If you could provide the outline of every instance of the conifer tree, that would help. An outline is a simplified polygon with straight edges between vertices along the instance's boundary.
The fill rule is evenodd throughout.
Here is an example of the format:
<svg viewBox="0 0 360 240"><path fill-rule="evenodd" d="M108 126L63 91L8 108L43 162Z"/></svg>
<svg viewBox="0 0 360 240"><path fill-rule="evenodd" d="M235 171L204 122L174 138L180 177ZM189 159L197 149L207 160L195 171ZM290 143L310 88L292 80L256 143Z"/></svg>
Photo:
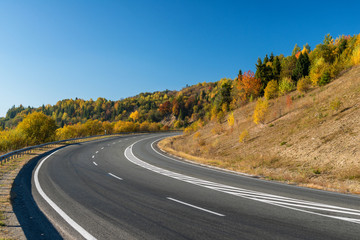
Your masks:
<svg viewBox="0 0 360 240"><path fill-rule="evenodd" d="M305 52L305 54L300 53L299 57L297 60L295 68L293 72L292 77L295 81L297 81L302 77L307 76L309 73L310 61L308 56Z"/></svg>

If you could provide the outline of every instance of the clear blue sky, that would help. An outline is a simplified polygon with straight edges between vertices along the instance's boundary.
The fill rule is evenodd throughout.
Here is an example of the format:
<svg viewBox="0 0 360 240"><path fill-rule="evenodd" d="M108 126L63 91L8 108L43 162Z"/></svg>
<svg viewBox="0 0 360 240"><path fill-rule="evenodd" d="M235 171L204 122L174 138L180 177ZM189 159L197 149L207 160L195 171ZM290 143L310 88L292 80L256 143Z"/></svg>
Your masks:
<svg viewBox="0 0 360 240"><path fill-rule="evenodd" d="M133 96L141 92L150 92L167 89L179 90L187 84L217 81L224 77L235 78L239 69L254 71L257 58L269 53L290 55L295 43L302 46L308 42L313 49L329 32L332 36L360 34L359 1L209 1L186 0L111 1L69 0L53 1L45 0L26 1L1 0L0 8L0 116L5 116L6 111L13 105L19 105L39 107L43 104L54 104L59 100L69 98L95 99L102 97L113 100Z"/></svg>

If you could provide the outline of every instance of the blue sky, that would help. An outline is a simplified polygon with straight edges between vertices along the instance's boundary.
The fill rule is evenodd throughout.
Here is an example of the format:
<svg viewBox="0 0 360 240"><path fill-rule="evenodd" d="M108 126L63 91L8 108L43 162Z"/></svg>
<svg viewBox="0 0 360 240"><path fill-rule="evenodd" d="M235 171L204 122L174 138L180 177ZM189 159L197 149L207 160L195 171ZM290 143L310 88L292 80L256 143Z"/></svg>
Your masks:
<svg viewBox="0 0 360 240"><path fill-rule="evenodd" d="M141 92L150 92L167 89L179 90L187 84L217 81L224 77L235 78L239 69L254 71L257 58L271 53L289 55L296 43L301 46L307 43L313 48L322 41L325 35L329 32L332 36L360 34L360 26L359 13L360 5L359 1L226 1L172 1L115 1L65 0L59 1L45 0L25 1L1 0L0 8L0 116L5 116L6 112L11 106L20 104L37 107L43 104L54 104L59 100L70 98L96 99L102 97L113 100L133 96Z"/></svg>

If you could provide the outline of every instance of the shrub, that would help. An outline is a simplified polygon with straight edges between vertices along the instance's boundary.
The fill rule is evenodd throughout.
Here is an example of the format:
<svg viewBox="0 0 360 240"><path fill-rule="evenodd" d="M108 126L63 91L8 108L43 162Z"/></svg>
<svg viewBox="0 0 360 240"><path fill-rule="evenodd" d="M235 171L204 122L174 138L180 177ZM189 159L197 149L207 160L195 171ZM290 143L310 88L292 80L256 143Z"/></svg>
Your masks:
<svg viewBox="0 0 360 240"><path fill-rule="evenodd" d="M242 143L249 139L250 136L248 131L247 130L243 130L239 137L239 142Z"/></svg>
<svg viewBox="0 0 360 240"><path fill-rule="evenodd" d="M16 129L23 133L26 137L29 144L35 144L35 145L51 141L55 139L56 124L54 119L40 112L33 112L25 117L23 121L18 125Z"/></svg>
<svg viewBox="0 0 360 240"><path fill-rule="evenodd" d="M183 124L182 123L180 120L176 120L178 121L175 121L174 126L174 128L181 128Z"/></svg>
<svg viewBox="0 0 360 240"><path fill-rule="evenodd" d="M331 80L330 73L329 71L325 71L322 75L319 82L318 83L319 86L322 86L328 84L330 81Z"/></svg>
<svg viewBox="0 0 360 240"><path fill-rule="evenodd" d="M267 85L265 89L264 95L266 99L269 99L276 98L278 94L278 84L276 80L271 80Z"/></svg>
<svg viewBox="0 0 360 240"><path fill-rule="evenodd" d="M304 77L300 79L297 84L297 91L299 91L301 93L305 93L310 89L311 85L311 81L309 77Z"/></svg>
<svg viewBox="0 0 360 240"><path fill-rule="evenodd" d="M227 120L230 127L234 127L233 126L235 122L234 115L232 111L229 115Z"/></svg>
<svg viewBox="0 0 360 240"><path fill-rule="evenodd" d="M221 123L223 120L225 116L223 111L219 111L217 115L217 119L218 123Z"/></svg>
<svg viewBox="0 0 360 240"><path fill-rule="evenodd" d="M320 81L324 73L329 70L329 64L326 63L324 59L325 58L319 57L321 58L316 59L312 65L311 70L310 68L310 73L309 75L313 85L319 85L319 81ZM329 75L330 77L330 74Z"/></svg>
<svg viewBox="0 0 360 240"><path fill-rule="evenodd" d="M335 98L334 100L330 102L330 108L335 111L338 111L342 104L342 103L339 98Z"/></svg>
<svg viewBox="0 0 360 240"><path fill-rule="evenodd" d="M295 85L293 81L289 77L285 77L283 78L282 78L279 84L279 89L280 95L284 95L290 92L295 89Z"/></svg>

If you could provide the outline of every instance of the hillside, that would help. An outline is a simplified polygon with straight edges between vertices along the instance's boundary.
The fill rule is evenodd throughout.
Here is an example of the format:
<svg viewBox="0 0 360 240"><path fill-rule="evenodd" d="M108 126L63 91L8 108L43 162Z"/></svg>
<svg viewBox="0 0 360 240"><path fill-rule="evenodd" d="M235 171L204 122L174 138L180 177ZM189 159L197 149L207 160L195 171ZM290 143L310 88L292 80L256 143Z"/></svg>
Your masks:
<svg viewBox="0 0 360 240"><path fill-rule="evenodd" d="M97 100L67 99L59 101L54 105L44 105L38 108L14 106L8 111L5 118L0 118L0 152L6 152L27 146L50 141L95 135L127 132L154 131L184 128L185 133L195 132L200 128L208 124L221 123L225 121L225 116L230 113L229 123L233 126L235 119L240 125L237 130L232 130L231 134L237 133L244 140L248 139L250 119L256 101L258 107L255 124L283 119L297 113L303 105L296 105L304 102L312 108L316 108L318 121L323 122L323 118L336 113L327 112L327 108L318 104L321 94L316 95L317 89L323 89L337 77L353 67L360 64L360 34L352 36L342 35L335 39L328 34L324 38L323 43L319 44L312 50L308 44L304 45L302 49L296 44L289 56L271 54L257 60L256 67L256 72L239 70L236 78L230 79L224 78L216 82L202 83L186 87L179 91L161 91L150 93L142 93L136 96L114 101L99 97ZM199 131L195 137L202 146L207 146L209 152L218 151L217 140L210 147L203 141ZM349 100L334 99L330 106L336 110L347 105ZM282 142L282 146L290 146L294 140L286 131L282 139L275 139ZM221 135L227 132L222 123L212 127L212 134ZM310 116L303 124L293 123L291 132L304 125L315 124ZM312 101L302 99L303 95L311 88L313 92ZM265 120L263 114L269 103L267 99L275 99L270 102L272 106ZM258 130L252 130L249 136L254 136ZM264 142L259 147L267 148L268 143ZM334 90L335 95L341 93ZM231 113L235 111L235 118ZM343 94L338 96L343 99Z"/></svg>
<svg viewBox="0 0 360 240"><path fill-rule="evenodd" d="M344 72L335 80L325 86L314 88L304 95L296 91L289 94L269 101L269 110L266 114L264 124L254 124L253 117L255 102L246 105L234 111L235 124L231 128L225 118L222 122L212 121L197 130L181 136L163 141L160 146L167 151L203 163L232 170L263 176L268 179L273 179L316 188L356 193L360 194L360 70L359 66ZM242 134L243 142L238 140Z"/></svg>

